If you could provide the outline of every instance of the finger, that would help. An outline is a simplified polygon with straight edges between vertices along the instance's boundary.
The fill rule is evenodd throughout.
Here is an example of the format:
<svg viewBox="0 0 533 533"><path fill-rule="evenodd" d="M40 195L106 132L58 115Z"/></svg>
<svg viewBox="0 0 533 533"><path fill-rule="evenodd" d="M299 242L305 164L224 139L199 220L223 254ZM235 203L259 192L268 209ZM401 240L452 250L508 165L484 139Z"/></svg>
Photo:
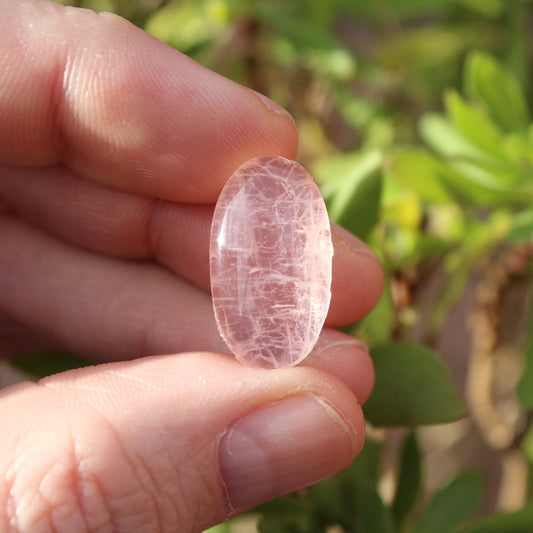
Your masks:
<svg viewBox="0 0 533 533"><path fill-rule="evenodd" d="M164 268L148 262L123 261L95 254L61 242L5 214L0 219L0 240L2 247L0 258L0 308L16 321L57 341L63 347L83 356L96 357L107 354L116 359L130 358L137 355L192 350L225 350L214 321L211 300L209 295L179 279Z"/></svg>
<svg viewBox="0 0 533 533"><path fill-rule="evenodd" d="M0 307L18 327L10 327L11 334L3 330L2 352L9 355L28 348L36 351L39 340L46 343L40 348L53 347L67 349L96 361L108 361L183 350L202 349L224 352L229 351L218 334L209 297L202 291L189 286L159 267L149 264L126 262L99 256L71 247L49 237L39 235L21 222L5 216L0 219L0 235L4 253L0 255ZM374 379L372 364L364 345L347 335L325 328L311 355L306 359L305 364L327 371L344 382L363 403L369 395ZM22 345L15 344L22 339Z"/></svg>
<svg viewBox="0 0 533 533"><path fill-rule="evenodd" d="M332 238L334 246L332 288L331 286L332 298L326 324L331 327L340 327L348 325L360 319L370 312L378 302L381 296L384 278L381 264L377 256L366 244L343 228L336 224L332 224Z"/></svg>
<svg viewBox="0 0 533 533"><path fill-rule="evenodd" d="M209 237L213 206L182 204L159 201L139 195L119 191L80 178L62 168L32 170L4 166L1 171L5 179L0 181L0 195L20 216L68 241L92 250L119 257L141 259L155 258L161 264L203 289L209 292ZM382 270L378 259L366 245L334 224L332 233L334 246L332 296L327 325L334 327L344 326L358 320L372 309L380 297L383 281Z"/></svg>
<svg viewBox="0 0 533 533"><path fill-rule="evenodd" d="M5 1L0 24L0 48L8 52L0 57L0 69L4 81L0 95L0 161L15 165L50 166L63 163L87 178L121 189L175 201L213 202L227 178L237 166L251 157L270 153L294 157L297 146L297 132L289 115L273 103L254 92L211 72L117 16L67 8L50 1Z"/></svg>
<svg viewBox="0 0 533 533"><path fill-rule="evenodd" d="M57 345L57 339L55 342L51 339L43 334L34 330L30 329L11 317L2 313L0 309L0 358L14 356L20 354L31 354L40 353L48 351L59 350L61 347Z"/></svg>
<svg viewBox="0 0 533 533"><path fill-rule="evenodd" d="M368 347L363 343L346 334L333 329L325 328L322 332L316 345L311 353L299 364L324 370L339 379L351 390L361 403L365 403L373 390L375 376L373 364Z"/></svg>
<svg viewBox="0 0 533 533"><path fill-rule="evenodd" d="M0 240L4 246L0 258L0 309L15 322L24 326L28 331L27 339L33 338L30 332L38 332L38 338L46 338L51 343L97 361L127 359L137 356L191 350L228 351L217 330L210 297L203 291L180 280L163 268L146 262L132 262L105 257L71 246L40 232L9 216L2 216L0 220ZM372 387L372 379L358 382L358 374L371 375L368 357L357 343L349 336L326 330L309 363L339 376L364 400ZM325 350L330 345L336 349L336 357L326 357Z"/></svg>
<svg viewBox="0 0 533 533"><path fill-rule="evenodd" d="M312 367L329 373L344 383L363 405L366 402L372 391L375 379L373 363L366 345L350 336L333 329L326 328L321 332L318 342L311 352L299 365ZM9 331L4 331L4 324L0 324L0 356L23 357L27 354L41 352L44 358L46 351L53 353L64 349L56 337L54 342L48 337L37 334L35 330L17 324L10 327ZM106 353L96 352L88 357L94 361L116 361L115 353ZM132 359L145 355L139 352L121 359ZM102 343L98 339L92 349L97 350L97 346Z"/></svg>
<svg viewBox="0 0 533 533"><path fill-rule="evenodd" d="M0 528L22 531L44 530L63 531L200 531L233 515L274 497L313 484L346 468L362 447L365 429L363 417L356 398L334 377L315 369L300 367L279 371L253 370L221 355L197 353L155 357L85 369L49 377L37 385L31 384L5 389L1 396L0 422L1 426L0 489Z"/></svg>

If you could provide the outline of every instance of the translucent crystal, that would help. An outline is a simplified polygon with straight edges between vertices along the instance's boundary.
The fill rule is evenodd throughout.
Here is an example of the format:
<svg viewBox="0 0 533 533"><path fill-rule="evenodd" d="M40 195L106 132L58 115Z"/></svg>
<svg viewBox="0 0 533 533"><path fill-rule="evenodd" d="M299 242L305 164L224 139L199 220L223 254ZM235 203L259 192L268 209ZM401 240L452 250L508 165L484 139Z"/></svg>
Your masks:
<svg viewBox="0 0 533 533"><path fill-rule="evenodd" d="M311 176L299 164L279 156L263 156L248 161L238 168L225 185L217 202L211 229L210 252L211 286L215 315L220 334L236 357L245 364L265 368L291 367L301 361L312 349L323 326L330 302L333 252L328 215L321 195Z"/></svg>

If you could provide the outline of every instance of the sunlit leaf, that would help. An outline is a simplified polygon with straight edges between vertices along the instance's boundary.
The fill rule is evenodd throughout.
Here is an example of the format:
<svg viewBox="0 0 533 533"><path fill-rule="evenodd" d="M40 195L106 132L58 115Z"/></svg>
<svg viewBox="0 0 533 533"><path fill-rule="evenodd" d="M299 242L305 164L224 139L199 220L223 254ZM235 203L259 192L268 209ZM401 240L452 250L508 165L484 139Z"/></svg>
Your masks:
<svg viewBox="0 0 533 533"><path fill-rule="evenodd" d="M219 16L213 18L208 10L205 2L185 2L181 3L170 3L156 11L148 20L145 26L146 31L177 49L186 53L197 47L206 43L220 33L226 21Z"/></svg>
<svg viewBox="0 0 533 533"><path fill-rule="evenodd" d="M438 114L429 113L424 116L420 123L420 128L421 134L425 141L437 152L446 159L463 159L477 161L482 161L486 158L486 154L459 132L448 119Z"/></svg>
<svg viewBox="0 0 533 533"><path fill-rule="evenodd" d="M476 156L473 152L461 157L476 163L491 174L492 178L504 186L514 186L530 179L533 163L532 154L533 146L525 136L512 133L503 136L500 130L492 121L480 105L475 103L468 103L455 91L451 90L447 92L445 99L448 115L457 131L477 148L485 152L482 157Z"/></svg>
<svg viewBox="0 0 533 533"><path fill-rule="evenodd" d="M227 523L223 523L212 527L207 530L206 531L205 529L203 533L230 533L230 529L228 524Z"/></svg>
<svg viewBox="0 0 533 533"><path fill-rule="evenodd" d="M377 426L412 426L450 422L461 418L466 412L450 375L443 363L428 348L412 343L400 342L377 346L371 349L371 354L375 368L376 378L374 390L364 407L365 415L370 422Z"/></svg>
<svg viewBox="0 0 533 533"><path fill-rule="evenodd" d="M417 233L422 223L423 217L423 212L419 196L415 193L411 191L406 193L393 204L387 206L385 216L388 223L395 224L403 229L410 230Z"/></svg>
<svg viewBox="0 0 533 533"><path fill-rule="evenodd" d="M324 175L335 176L334 183L329 179L330 190L334 191L330 196L328 208L331 219L362 239L366 240L379 219L380 211L382 183L382 156L380 152L375 151L353 158L348 158L339 165L339 156L323 159L316 167L316 175L318 179ZM344 168L344 173L339 174L338 168ZM325 176L324 181L329 181Z"/></svg>
<svg viewBox="0 0 533 533"><path fill-rule="evenodd" d="M491 172L479 165L466 161L455 161L448 164L453 171L443 173L447 185L458 193L464 194L473 205L490 205L494 206L511 205L529 205L533 200L533 181L529 180L522 184L513 185L514 177L501 175L497 172Z"/></svg>
<svg viewBox="0 0 533 533"><path fill-rule="evenodd" d="M503 130L511 132L518 130L525 130L529 122L529 113L526 101L520 85L516 78L499 63L496 59L489 55L481 52L474 52L469 56L465 66L465 90L469 96L476 99L485 105L488 111Z"/></svg>
<svg viewBox="0 0 533 533"><path fill-rule="evenodd" d="M501 153L503 137L499 130L486 114L480 109L464 101L457 91L451 90L446 93L445 98L446 108L449 116L456 129L467 139L480 149L484 151L491 158L501 158Z"/></svg>
<svg viewBox="0 0 533 533"><path fill-rule="evenodd" d="M501 16L505 10L505 4L506 0L461 0L463 4L467 6L471 9L476 11L482 15L495 18Z"/></svg>
<svg viewBox="0 0 533 533"><path fill-rule="evenodd" d="M510 133L506 135L503 141L502 149L505 156L514 167L517 174L522 177L523 180L529 180L533 171L533 140L523 135Z"/></svg>
<svg viewBox="0 0 533 533"><path fill-rule="evenodd" d="M404 148L406 149L397 150L393 153L390 162L390 173L392 178L397 180L406 187L414 191L419 195L421 200L438 204L452 202L452 197L448 189L443 185L441 176L443 163L434 156L424 149L416 148Z"/></svg>
<svg viewBox="0 0 533 533"><path fill-rule="evenodd" d="M442 116L430 114L424 117L421 123L421 133L430 146L436 150L445 160L440 167L435 165L427 168L437 172L443 186L448 190L451 195L462 203L477 206L523 205L533 202L533 182L529 179L516 183L521 180L519 175L514 175L512 171L499 165L494 165L492 160L487 158L486 154L456 130L450 122Z"/></svg>

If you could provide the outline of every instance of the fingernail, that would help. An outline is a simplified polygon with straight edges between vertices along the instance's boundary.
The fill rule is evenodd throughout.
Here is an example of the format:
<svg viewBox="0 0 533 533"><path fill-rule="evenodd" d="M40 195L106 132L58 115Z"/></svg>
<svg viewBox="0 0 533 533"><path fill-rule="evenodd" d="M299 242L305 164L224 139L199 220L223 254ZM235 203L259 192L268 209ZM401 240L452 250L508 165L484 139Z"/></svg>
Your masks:
<svg viewBox="0 0 533 533"><path fill-rule="evenodd" d="M360 253L364 253L369 255L377 259L379 259L376 253L372 250L362 241L345 229L337 224L331 223L332 230L343 243L347 247L353 252Z"/></svg>
<svg viewBox="0 0 533 533"><path fill-rule="evenodd" d="M234 510L251 507L273 498L313 484L325 479L348 467L352 460L356 449L356 436L331 406L312 393L295 395L262 407L234 423L221 439L219 451L219 458L222 478L226 488L230 504Z"/></svg>
<svg viewBox="0 0 533 533"><path fill-rule="evenodd" d="M280 106L269 98L262 94L254 90L251 91L258 97L268 110L270 112L276 115L280 116L289 117L294 123L294 119L290 113L282 107Z"/></svg>

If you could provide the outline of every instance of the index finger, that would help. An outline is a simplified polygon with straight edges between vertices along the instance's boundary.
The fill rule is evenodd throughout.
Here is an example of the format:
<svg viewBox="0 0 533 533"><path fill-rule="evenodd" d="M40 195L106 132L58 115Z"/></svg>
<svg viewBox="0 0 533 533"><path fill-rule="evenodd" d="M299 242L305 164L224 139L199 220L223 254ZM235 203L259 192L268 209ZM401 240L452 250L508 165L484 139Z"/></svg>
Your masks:
<svg viewBox="0 0 533 533"><path fill-rule="evenodd" d="M207 203L215 201L225 181L235 168L249 158L270 153L294 158L297 147L297 132L290 116L280 107L258 94L206 69L118 16L65 7L50 1L7 1L0 22L0 49L9 51L0 56L0 140L0 162L13 165L46 166L64 164L82 176L119 189L174 201Z"/></svg>

